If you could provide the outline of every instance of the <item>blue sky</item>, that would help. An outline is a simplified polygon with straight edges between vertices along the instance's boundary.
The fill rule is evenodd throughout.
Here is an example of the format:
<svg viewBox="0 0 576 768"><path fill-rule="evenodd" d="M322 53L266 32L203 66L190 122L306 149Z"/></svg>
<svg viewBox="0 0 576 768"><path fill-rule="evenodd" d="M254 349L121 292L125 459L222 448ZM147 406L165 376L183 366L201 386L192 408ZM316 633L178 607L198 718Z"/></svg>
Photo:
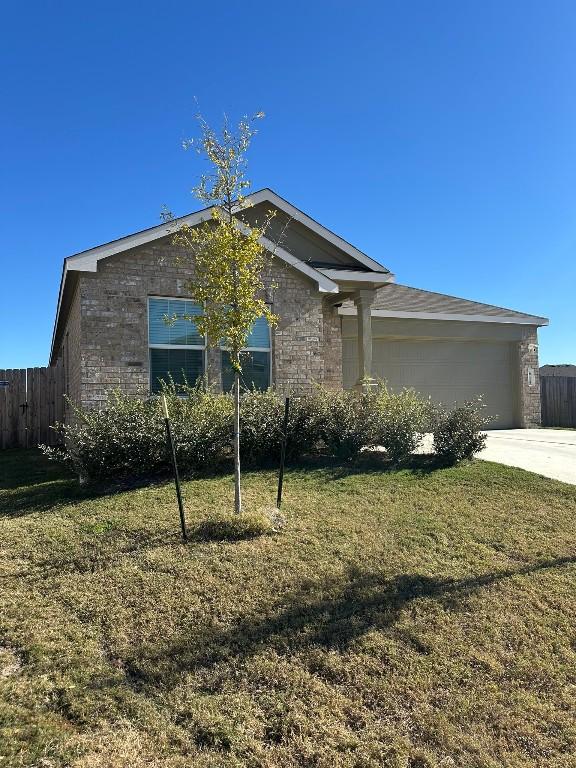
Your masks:
<svg viewBox="0 0 576 768"><path fill-rule="evenodd" d="M300 2L161 3L39 2L5 4L0 35L0 255L0 368L41 365L47 362L63 257L157 223L163 203L179 215L198 207L189 192L200 172L195 154L181 150L182 139L195 134L195 98L208 120L217 124L224 110L233 118L263 109L267 114L252 148L250 167L254 188L268 186L393 270L399 282L551 317L550 327L540 332L541 363L575 363L574 310L576 275L576 4L571 0L408 0L369 2Z"/></svg>

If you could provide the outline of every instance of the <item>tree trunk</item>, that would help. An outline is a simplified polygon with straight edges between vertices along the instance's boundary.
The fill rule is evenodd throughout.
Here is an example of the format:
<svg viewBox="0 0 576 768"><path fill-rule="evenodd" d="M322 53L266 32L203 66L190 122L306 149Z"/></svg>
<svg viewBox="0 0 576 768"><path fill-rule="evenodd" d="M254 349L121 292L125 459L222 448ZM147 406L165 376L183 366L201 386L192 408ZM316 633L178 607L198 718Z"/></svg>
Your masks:
<svg viewBox="0 0 576 768"><path fill-rule="evenodd" d="M242 510L241 488L240 479L240 375L238 370L235 370L234 379L234 473L235 495L234 506L235 512L239 514Z"/></svg>

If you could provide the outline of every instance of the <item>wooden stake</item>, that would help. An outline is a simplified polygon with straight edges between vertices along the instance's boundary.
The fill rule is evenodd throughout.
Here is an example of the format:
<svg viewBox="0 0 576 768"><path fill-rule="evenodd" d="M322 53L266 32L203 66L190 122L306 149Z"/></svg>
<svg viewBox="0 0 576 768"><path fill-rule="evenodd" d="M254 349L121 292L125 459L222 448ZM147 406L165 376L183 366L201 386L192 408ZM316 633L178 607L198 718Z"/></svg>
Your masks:
<svg viewBox="0 0 576 768"><path fill-rule="evenodd" d="M286 447L288 431L289 408L290 402L290 398L286 396L285 403L283 429L281 448L281 452L279 476L278 482L277 503L276 505L279 510L281 504L283 487L284 467L285 463Z"/></svg>
<svg viewBox="0 0 576 768"><path fill-rule="evenodd" d="M187 538L185 518L184 508L181 493L180 483L175 449L169 417L168 407L165 395L163 393L162 400L168 442L171 454L173 471L179 510L182 535L183 541L187 542Z"/></svg>

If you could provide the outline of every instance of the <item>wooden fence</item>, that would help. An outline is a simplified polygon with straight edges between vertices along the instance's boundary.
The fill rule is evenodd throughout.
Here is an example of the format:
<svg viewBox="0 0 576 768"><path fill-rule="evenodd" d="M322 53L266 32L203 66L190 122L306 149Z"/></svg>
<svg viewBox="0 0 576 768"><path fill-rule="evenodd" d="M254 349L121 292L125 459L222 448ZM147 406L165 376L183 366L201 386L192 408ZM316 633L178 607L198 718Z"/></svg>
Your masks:
<svg viewBox="0 0 576 768"><path fill-rule="evenodd" d="M64 373L62 364L53 367L20 369L0 369L0 449L34 447L41 443L52 445L57 444L57 435L51 427L57 421L62 422L64 415Z"/></svg>
<svg viewBox="0 0 576 768"><path fill-rule="evenodd" d="M576 427L576 377L558 376L542 376L540 380L541 390L542 422L542 426L553 427Z"/></svg>

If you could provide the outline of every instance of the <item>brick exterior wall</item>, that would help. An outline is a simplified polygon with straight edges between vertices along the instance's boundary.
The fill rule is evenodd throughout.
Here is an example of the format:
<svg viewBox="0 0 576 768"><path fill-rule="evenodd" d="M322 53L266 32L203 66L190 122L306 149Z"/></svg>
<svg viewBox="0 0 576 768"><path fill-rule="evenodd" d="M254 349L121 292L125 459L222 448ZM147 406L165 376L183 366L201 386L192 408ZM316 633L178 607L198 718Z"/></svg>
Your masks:
<svg viewBox="0 0 576 768"><path fill-rule="evenodd" d="M337 310L329 304L327 299L323 300L323 324L324 334L323 339L324 361L324 384L327 388L338 389L342 388L343 384L343 364L342 333L342 319L338 314Z"/></svg>
<svg viewBox="0 0 576 768"><path fill-rule="evenodd" d="M66 325L63 332L62 341L57 359L62 361L64 376L64 391L68 398L65 403L64 412L65 421L69 422L72 416L69 401L80 402L81 396L82 367L81 360L81 299L79 286L77 286L69 308Z"/></svg>
<svg viewBox="0 0 576 768"><path fill-rule="evenodd" d="M273 383L282 392L309 388L316 382L332 386L334 379L338 374L333 361L341 352L341 333L334 333L334 327L339 328L339 318L336 310L325 305L315 283L309 280L287 265L276 260L265 282L274 285L272 311L280 318L272 333L273 371ZM339 376L339 386L343 385L340 365Z"/></svg>
<svg viewBox="0 0 576 768"><path fill-rule="evenodd" d="M85 406L96 407L105 403L110 388L119 388L130 395L145 396L149 393L148 296L189 297L185 284L192 276L190 270L175 262L175 248L165 241L158 241L100 261L97 272L80 274L79 289L81 318L79 347L81 360L78 399ZM276 258L267 271L265 283L273 288L273 310L280 320L272 335L272 383L282 392L309 388L316 382L324 382L330 386L342 386L340 322L337 311L324 303L315 283ZM220 355L218 350L207 350L207 370L209 381L216 387L220 386Z"/></svg>
<svg viewBox="0 0 576 768"><path fill-rule="evenodd" d="M519 403L520 407L520 426L525 428L541 426L541 418L540 382L539 369L537 327L528 327L523 332L523 338L518 344ZM529 382L529 376L534 378Z"/></svg>
<svg viewBox="0 0 576 768"><path fill-rule="evenodd" d="M78 286L70 307L59 353L64 363L67 392L73 401L89 407L104 405L111 388L119 388L132 396L147 396L149 392L148 296L160 296L189 298L185 283L193 277L189 269L175 263L175 248L165 241L158 241L100 261L97 273L79 272ZM279 316L279 323L272 333L272 383L283 393L310 388L316 382L332 388L342 388L342 334L341 319L326 297L319 293L316 284L280 260L274 259L263 282L272 289L274 313ZM528 427L540 425L540 394L537 331L536 327L523 327L521 340L517 343L519 410L520 427ZM220 351L211 348L207 352L207 374L210 382L216 389L221 386ZM528 380L529 368L533 373L533 383Z"/></svg>

